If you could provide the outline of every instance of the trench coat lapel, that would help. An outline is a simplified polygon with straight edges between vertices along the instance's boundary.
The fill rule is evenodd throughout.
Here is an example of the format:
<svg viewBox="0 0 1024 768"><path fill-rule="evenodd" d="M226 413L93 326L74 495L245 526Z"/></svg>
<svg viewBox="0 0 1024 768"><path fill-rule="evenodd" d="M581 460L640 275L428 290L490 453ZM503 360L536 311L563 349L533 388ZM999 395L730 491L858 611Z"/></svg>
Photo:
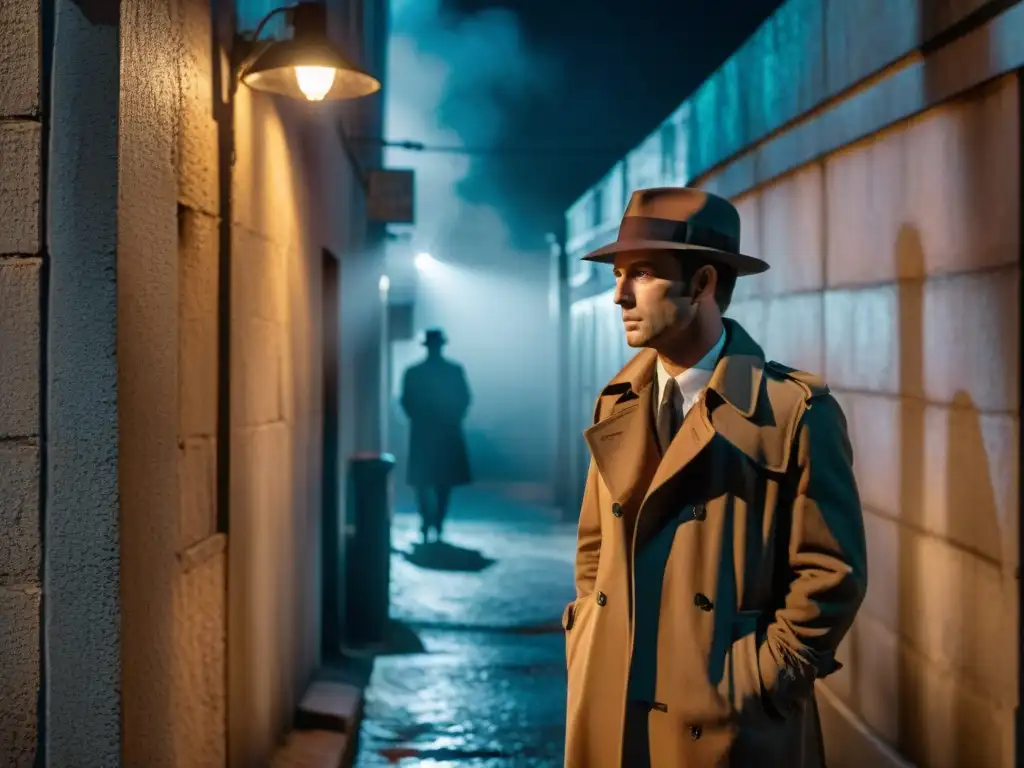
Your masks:
<svg viewBox="0 0 1024 768"><path fill-rule="evenodd" d="M660 514L648 508L647 501L706 450L712 450L710 466L712 470L725 464L717 459L717 451L729 451L731 446L756 457L758 430L748 422L757 409L765 361L763 352L739 324L725 318L726 344L704 395L694 404L664 455L658 449L652 415L656 353L649 348L635 356L603 390L595 417L599 415L602 399L616 397L609 414L584 432L597 468L614 501L620 504L629 517L643 509L644 513L637 523L636 543L639 547L660 528ZM670 505L659 505L671 512Z"/></svg>
<svg viewBox="0 0 1024 768"><path fill-rule="evenodd" d="M584 435L598 470L614 502L619 503L629 515L635 514L657 468L660 458L651 417L654 372L657 356L652 350L645 350L637 355L602 392L602 397L618 396L609 415L585 431Z"/></svg>
<svg viewBox="0 0 1024 768"><path fill-rule="evenodd" d="M710 452L707 465L712 475L727 465L725 453L735 448L749 454L756 453L756 445L746 444L757 439L757 431L748 421L756 412L764 367L763 351L736 322L724 319L727 336L726 345L705 391L691 408L675 437L668 447L647 489L642 506L643 514L637 525L636 546L641 547L660 528L661 516L657 509L671 515L678 511L671 505L648 505L647 502L705 451ZM706 482L701 484L709 490L715 483Z"/></svg>

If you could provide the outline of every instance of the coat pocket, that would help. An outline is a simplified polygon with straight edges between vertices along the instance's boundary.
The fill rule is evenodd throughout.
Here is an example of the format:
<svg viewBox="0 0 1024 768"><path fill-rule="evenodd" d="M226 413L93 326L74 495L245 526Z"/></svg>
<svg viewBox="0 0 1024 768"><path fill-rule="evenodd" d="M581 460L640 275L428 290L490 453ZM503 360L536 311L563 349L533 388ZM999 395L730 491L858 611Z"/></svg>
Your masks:
<svg viewBox="0 0 1024 768"><path fill-rule="evenodd" d="M772 719L774 714L772 707L768 706L764 695L760 665L760 646L764 639L764 625L767 619L763 611L738 611L731 621L731 644L726 654L722 678L718 686L719 695L728 703L730 709L744 722Z"/></svg>
<svg viewBox="0 0 1024 768"><path fill-rule="evenodd" d="M580 600L578 599L567 604L563 611L561 623L565 634L565 642L566 662L567 670L571 665L575 648L578 643L578 632L573 631L575 626Z"/></svg>
<svg viewBox="0 0 1024 768"><path fill-rule="evenodd" d="M572 629L575 616L575 606L578 601L574 600L566 605L563 611L561 621L561 625L564 631L568 632Z"/></svg>
<svg viewBox="0 0 1024 768"><path fill-rule="evenodd" d="M571 668L579 647L584 641L584 626L589 612L588 607L592 605L594 600L593 596L585 596L568 604L563 611L562 620L562 626L565 631L566 657L567 668Z"/></svg>

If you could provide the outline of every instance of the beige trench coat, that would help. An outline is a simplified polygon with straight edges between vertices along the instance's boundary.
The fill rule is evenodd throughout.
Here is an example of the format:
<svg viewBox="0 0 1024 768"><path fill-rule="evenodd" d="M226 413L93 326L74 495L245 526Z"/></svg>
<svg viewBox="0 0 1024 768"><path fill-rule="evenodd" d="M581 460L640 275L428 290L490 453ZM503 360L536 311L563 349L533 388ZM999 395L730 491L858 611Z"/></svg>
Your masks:
<svg viewBox="0 0 1024 768"><path fill-rule="evenodd" d="M568 676L566 768L621 768L630 663L652 667L654 699L645 705L652 768L820 768L824 762L813 682L838 668L833 656L865 594L867 575L865 536L844 415L824 384L815 377L765 360L763 353L739 324L726 320L727 342L707 389L689 413L663 457L653 434L652 397L656 352L643 350L607 385L596 402L595 424L584 433L593 457L580 514L576 566L577 599L564 611ZM648 647L638 647L636 604L660 588L653 615L638 619L656 623ZM636 573L635 563L658 538L666 542L664 560L653 577Z"/></svg>

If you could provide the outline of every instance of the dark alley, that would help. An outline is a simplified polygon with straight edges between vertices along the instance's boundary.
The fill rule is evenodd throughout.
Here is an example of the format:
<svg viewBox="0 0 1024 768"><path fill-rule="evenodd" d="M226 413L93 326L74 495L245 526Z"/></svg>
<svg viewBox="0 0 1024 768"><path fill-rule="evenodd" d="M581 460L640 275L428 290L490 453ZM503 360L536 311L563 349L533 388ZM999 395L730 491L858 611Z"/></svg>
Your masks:
<svg viewBox="0 0 1024 768"><path fill-rule="evenodd" d="M1024 203L1024 0L0 0L0 768L1023 768L1024 686L1021 370Z"/></svg>
<svg viewBox="0 0 1024 768"><path fill-rule="evenodd" d="M552 766L561 764L564 734L565 656L560 617L565 604L573 598L572 573L575 527L560 521L555 511L468 489L454 497L446 544L472 554L444 552L410 560L419 540L418 519L412 509L401 509L394 519L393 594L392 620L402 625L396 643L422 643L422 652L378 657L367 692L357 767L366 768L389 765L460 766L487 768L510 766Z"/></svg>

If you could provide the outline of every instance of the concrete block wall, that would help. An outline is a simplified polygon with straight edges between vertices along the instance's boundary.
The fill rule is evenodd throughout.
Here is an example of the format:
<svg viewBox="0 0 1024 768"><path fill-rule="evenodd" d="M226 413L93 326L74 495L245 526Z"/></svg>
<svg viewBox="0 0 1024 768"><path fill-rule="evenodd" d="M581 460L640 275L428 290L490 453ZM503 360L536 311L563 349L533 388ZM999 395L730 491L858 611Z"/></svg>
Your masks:
<svg viewBox="0 0 1024 768"><path fill-rule="evenodd" d="M342 302L367 294L365 254L356 249L364 232L358 204L362 194L338 138L333 111L303 104L286 104L240 88L235 107L236 162L232 177L231 264L231 475L229 607L229 746L233 765L263 764L291 724L294 709L320 659L320 592L321 474L342 483L337 469L322 466L323 386L323 322L323 259L336 257L341 261ZM345 337L359 342L341 349L342 388L348 385L351 406L341 413L342 446L352 443L357 409L366 399L351 390L352 372L373 322L364 318L361 331L349 329ZM348 260L356 261L356 270L345 270ZM375 274L369 295L377 295Z"/></svg>
<svg viewBox="0 0 1024 768"><path fill-rule="evenodd" d="M343 255L363 238L355 179L337 138L331 110L296 111L241 89L237 107L237 155L231 192L235 216L223 222L216 104L226 91L216 76L228 53L217 49L207 0L123 4L111 13L59 1L54 10L52 127L48 149L43 113L41 7L18 0L0 0L0 527L0 765L81 764L169 766L264 765L290 722L319 654L320 332L321 246ZM231 532L218 513L218 301L222 224L231 230ZM42 602L42 492L46 464L46 601ZM46 169L53 195L43 195ZM229 541L233 579L227 581Z"/></svg>
<svg viewBox="0 0 1024 768"><path fill-rule="evenodd" d="M215 701L219 685L218 670L204 667L204 654L216 659L223 640L217 636L196 638L195 625L209 619L195 596L203 591L194 579L205 571L188 552L181 512L191 495L182 455L183 381L193 366L182 354L182 339L187 337L182 294L191 287L188 261L191 232L180 222L178 148L182 94L178 48L181 32L178 0L134 1L121 4L118 163L117 244L117 356L119 533L120 557L121 757L123 764L165 767L212 764L207 729L216 725L201 720L210 707L192 708L198 695Z"/></svg>
<svg viewBox="0 0 1024 768"><path fill-rule="evenodd" d="M121 161L118 261L119 404L121 437L124 763L149 766L268 765L319 660L322 376L321 264L325 247L343 259L350 257L365 236L358 203L362 194L337 136L332 105L291 104L238 87L231 114L216 107L228 90L224 28L215 30L209 0L168 0L122 16ZM226 354L230 405L228 510L219 509L219 364ZM228 350L221 349L221 290L228 290ZM367 286L349 276L344 295L366 293ZM343 369L353 370L354 350L342 351ZM353 432L354 408L343 416L343 429ZM360 254L358 277L374 266ZM225 259L230 285L221 286ZM144 87L147 67L158 73Z"/></svg>
<svg viewBox="0 0 1024 768"><path fill-rule="evenodd" d="M862 610L839 655L845 669L823 682L877 737L917 765L931 768L1008 767L1014 764L1014 709L1017 703L1019 345L1020 165L1019 82L1012 74L795 171L739 198L745 249L773 263L766 275L741 281L730 314L748 327L773 359L823 374L843 405L849 421L869 546L869 591ZM833 764L843 766L843 745L834 745Z"/></svg>
<svg viewBox="0 0 1024 768"><path fill-rule="evenodd" d="M316 473L294 453L307 447L290 406L286 414L285 401L294 386L292 375L300 376L299 388L304 388L311 372L294 367L288 322L290 318L289 288L295 269L305 273L308 260L301 195L301 180L291 159L287 127L271 100L240 88L236 105L236 163L232 180L231 263L231 473L229 538L230 660L229 750L238 765L261 764L269 758L306 683L292 655L302 647L302 625L294 621L294 601L308 580L317 549L303 551L298 545L306 539L302 529L313 511L305 501L294 505L294 494L308 483L316 485ZM308 322L297 335L300 354L306 355L313 342Z"/></svg>
<svg viewBox="0 0 1024 768"><path fill-rule="evenodd" d="M41 318L43 234L43 120L41 112L41 5L21 0L1 0L0 9L0 223L0 501L0 692L0 764L17 768L35 765L39 687L41 679L40 633L41 586L41 388L42 330Z"/></svg>
<svg viewBox="0 0 1024 768"><path fill-rule="evenodd" d="M339 142L330 105L293 105L238 87L232 116L214 113L219 97L217 70L228 52L216 48L209 0L169 0L163 6L146 6L139 29L122 22L122 42L148 51L158 30L179 54L159 68L169 76L170 124L137 110L124 146L149 149L128 159L147 162L121 184L136 191L126 208L131 233L148 221L158 271L131 273L132 254L119 248L119 275L125 294L119 322L136 342L122 364L123 398L127 404L141 381L167 390L152 414L137 411L122 427L122 436L138 435L138 424L155 425L162 438L171 437L172 453L148 467L150 485L163 490L136 520L123 523L130 551L122 544L123 571L138 573L145 555L160 578L125 587L125 764L180 766L264 765L292 723L294 710L319 660L320 642L321 335L322 248L346 258L366 234L358 215L361 192ZM218 508L218 363L227 353L230 406L228 520ZM229 259L229 350L219 348L221 259ZM146 323L130 323L125 312L136 306L129 285L145 291L152 312ZM228 200L224 200L219 158L233 149ZM122 479L131 486L146 476L136 460L127 455L121 466L140 470ZM220 136L217 118L233 120L231 137ZM141 365L163 360L159 381ZM356 295L367 287L352 279L344 288ZM155 652L154 669L147 669L138 659ZM145 348L139 327L158 348ZM353 410L344 421L350 432L356 416ZM351 371L352 351L342 364ZM225 227L229 248L221 250ZM140 132L155 137L145 145ZM163 440L151 438L150 452Z"/></svg>
<svg viewBox="0 0 1024 768"><path fill-rule="evenodd" d="M175 0L177 33L181 52L176 62L179 99L174 146L176 179L177 263L177 479L179 491L172 542L178 557L172 595L173 643L174 756L170 766L227 765L227 535L218 524L218 368L220 229L219 148L215 117L217 52L213 49L212 15L209 0Z"/></svg>

